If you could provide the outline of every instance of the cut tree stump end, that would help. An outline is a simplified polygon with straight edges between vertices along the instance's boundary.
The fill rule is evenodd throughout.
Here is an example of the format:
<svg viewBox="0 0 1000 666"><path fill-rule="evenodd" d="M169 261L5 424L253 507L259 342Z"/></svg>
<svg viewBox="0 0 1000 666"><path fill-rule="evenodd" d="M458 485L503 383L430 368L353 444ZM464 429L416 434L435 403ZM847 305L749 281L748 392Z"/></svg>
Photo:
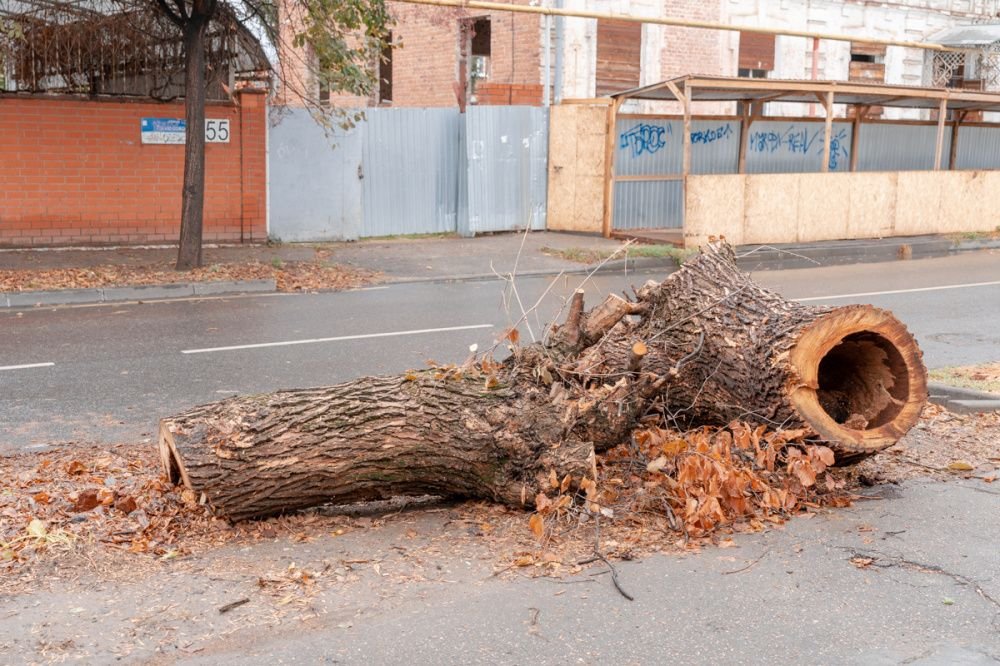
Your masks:
<svg viewBox="0 0 1000 666"><path fill-rule="evenodd" d="M847 306L835 310L821 317L803 331L798 341L790 351L790 362L797 372L799 385L791 391L791 402L800 415L824 438L838 443L839 462L849 462L852 458L876 452L895 443L916 423L927 398L927 379L919 348L907 328L889 312L867 306Z"/></svg>

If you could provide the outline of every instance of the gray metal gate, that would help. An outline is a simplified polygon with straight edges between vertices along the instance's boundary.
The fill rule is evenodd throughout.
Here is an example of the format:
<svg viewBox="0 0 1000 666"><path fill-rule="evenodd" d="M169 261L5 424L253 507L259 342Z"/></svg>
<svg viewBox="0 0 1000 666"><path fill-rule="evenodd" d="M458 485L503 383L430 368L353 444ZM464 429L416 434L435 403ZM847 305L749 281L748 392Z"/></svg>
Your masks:
<svg viewBox="0 0 1000 666"><path fill-rule="evenodd" d="M305 109L293 110L271 131L269 152L271 236L284 241L340 240L406 234L457 232L463 234L545 227L547 176L548 112L537 107L470 107L464 115L453 109L366 109L364 119L348 132L337 130L328 137Z"/></svg>
<svg viewBox="0 0 1000 666"><path fill-rule="evenodd" d="M359 177L362 161L363 135L359 127L346 132L338 128L326 133L304 108L291 111L269 130L269 203L271 236L286 242L341 240L356 239L362 234L362 181Z"/></svg>
<svg viewBox="0 0 1000 666"><path fill-rule="evenodd" d="M545 229L547 173L548 113L544 108L530 107L476 106L467 108L465 120L468 170L468 200L467 223L459 226L459 232L466 236L484 232L522 229L529 226L533 229Z"/></svg>

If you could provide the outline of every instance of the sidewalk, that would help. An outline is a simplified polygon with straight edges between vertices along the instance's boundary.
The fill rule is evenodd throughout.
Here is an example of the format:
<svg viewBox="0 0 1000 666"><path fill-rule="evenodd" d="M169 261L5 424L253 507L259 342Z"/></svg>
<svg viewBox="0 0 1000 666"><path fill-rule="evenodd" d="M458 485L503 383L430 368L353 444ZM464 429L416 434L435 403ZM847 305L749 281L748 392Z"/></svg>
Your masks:
<svg viewBox="0 0 1000 666"><path fill-rule="evenodd" d="M260 291L308 291L362 286L372 282L406 282L487 279L514 271L521 276L581 273L596 269L601 259L622 248L623 242L590 235L542 231L528 234L508 233L469 238L444 237L367 240L355 242L209 247L204 250L204 270L185 283L187 275L171 271L176 254L175 248L51 249L0 250L0 307L148 299ZM1000 238L921 237L838 241L777 246L747 246L738 248L742 268L753 271L772 270L943 256L959 252L1000 248ZM685 251L662 247L637 245L606 262L600 270L674 270ZM91 276L80 274L99 267L121 267L124 280L138 272L157 272L162 284L143 279L141 288L131 288L137 282L94 282ZM26 272L56 271L56 280L40 280L36 288ZM347 280L331 274L339 268Z"/></svg>

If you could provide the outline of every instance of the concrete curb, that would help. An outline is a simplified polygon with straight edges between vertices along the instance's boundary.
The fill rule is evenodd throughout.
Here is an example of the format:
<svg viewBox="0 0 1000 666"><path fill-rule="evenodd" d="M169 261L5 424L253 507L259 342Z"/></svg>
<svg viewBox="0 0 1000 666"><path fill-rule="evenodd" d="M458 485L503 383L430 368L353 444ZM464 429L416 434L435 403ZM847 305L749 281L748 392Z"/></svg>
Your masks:
<svg viewBox="0 0 1000 666"><path fill-rule="evenodd" d="M0 293L0 308L25 308L43 306L104 303L128 301L148 301L214 295L249 293L264 293L276 291L276 281L272 278L258 280L224 281L193 283L185 283L82 289L48 290Z"/></svg>
<svg viewBox="0 0 1000 666"><path fill-rule="evenodd" d="M901 237L873 240L859 240L831 241L806 245L770 246L749 245L737 247L739 257L738 264L745 271L776 270L852 264L889 262L901 260L941 257L973 251L1000 249L1000 240L987 239L960 241L934 236Z"/></svg>
<svg viewBox="0 0 1000 666"><path fill-rule="evenodd" d="M992 411L1000 411L1000 394L996 394L934 382L928 382L928 392L930 401L954 412L963 413L976 413Z"/></svg>

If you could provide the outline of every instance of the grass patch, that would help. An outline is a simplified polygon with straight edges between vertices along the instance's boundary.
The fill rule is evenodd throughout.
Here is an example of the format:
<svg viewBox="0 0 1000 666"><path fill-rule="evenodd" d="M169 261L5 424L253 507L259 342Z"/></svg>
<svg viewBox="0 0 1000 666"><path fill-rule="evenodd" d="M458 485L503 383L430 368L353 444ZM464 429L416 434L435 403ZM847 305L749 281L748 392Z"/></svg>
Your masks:
<svg viewBox="0 0 1000 666"><path fill-rule="evenodd" d="M994 362L974 366L952 367L938 369L929 371L930 379L950 385L965 388L994 393L1000 393L1000 362Z"/></svg>
<svg viewBox="0 0 1000 666"><path fill-rule="evenodd" d="M697 253L697 251L680 248L672 245L658 244L651 245L634 245L619 253L616 258L635 257L652 258L670 258L679 266ZM615 254L615 249L603 249L572 247L561 248L542 247L541 252L547 255L585 264L594 264L604 260Z"/></svg>
<svg viewBox="0 0 1000 666"><path fill-rule="evenodd" d="M996 240L1000 239L1000 226L997 226L994 230L990 231L970 232L965 232L948 234L947 237L956 245L962 242L968 241Z"/></svg>

